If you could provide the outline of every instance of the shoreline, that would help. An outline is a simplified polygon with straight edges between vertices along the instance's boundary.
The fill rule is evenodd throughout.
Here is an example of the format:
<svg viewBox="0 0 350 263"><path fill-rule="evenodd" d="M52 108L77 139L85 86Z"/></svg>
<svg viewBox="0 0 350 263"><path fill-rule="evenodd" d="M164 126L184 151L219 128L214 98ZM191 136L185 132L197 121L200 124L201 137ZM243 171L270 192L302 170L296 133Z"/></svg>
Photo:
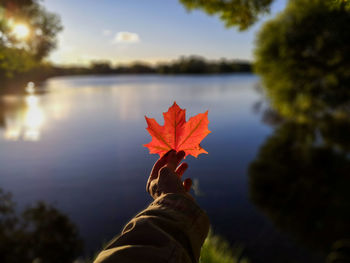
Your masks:
<svg viewBox="0 0 350 263"><path fill-rule="evenodd" d="M27 87L28 83L33 82L37 86L46 81L53 78L78 77L118 77L131 76L135 77L140 76L144 77L147 76L178 77L204 77L202 76L211 77L221 77L237 75L256 75L253 71L251 72L245 72L211 73L177 73L173 74L153 73L92 73L70 74L57 74L49 75L44 77L30 78L25 78L18 80L8 80L1 83L0 95L19 94L26 94L25 88Z"/></svg>

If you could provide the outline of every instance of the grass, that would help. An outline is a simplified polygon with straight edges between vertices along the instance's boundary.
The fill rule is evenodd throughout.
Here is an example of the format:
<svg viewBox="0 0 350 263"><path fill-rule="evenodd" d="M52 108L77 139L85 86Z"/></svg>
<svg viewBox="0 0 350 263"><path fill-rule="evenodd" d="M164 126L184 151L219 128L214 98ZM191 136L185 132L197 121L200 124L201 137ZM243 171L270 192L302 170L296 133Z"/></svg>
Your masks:
<svg viewBox="0 0 350 263"><path fill-rule="evenodd" d="M221 237L217 235L215 235L210 231L208 236L203 245L201 252L200 263L249 263L250 261L242 256L243 248L244 247L240 246L230 247L229 243Z"/></svg>

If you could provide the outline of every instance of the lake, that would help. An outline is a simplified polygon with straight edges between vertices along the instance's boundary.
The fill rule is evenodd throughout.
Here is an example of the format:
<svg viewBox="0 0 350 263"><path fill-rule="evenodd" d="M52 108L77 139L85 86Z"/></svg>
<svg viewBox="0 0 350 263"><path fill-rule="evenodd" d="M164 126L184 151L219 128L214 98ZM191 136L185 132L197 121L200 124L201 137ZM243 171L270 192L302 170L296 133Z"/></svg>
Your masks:
<svg viewBox="0 0 350 263"><path fill-rule="evenodd" d="M162 114L176 101L181 108L186 108L187 117L209 110L209 128L211 132L200 145L210 153L200 155L198 159L188 157L189 168L185 176L193 178L194 186L192 192L201 206L209 215L214 232L223 236L233 245L243 246L247 254L255 262L318 262L318 253L311 253L286 233L277 228L269 219L251 200L248 171L250 164L255 160L260 148L275 129L262 121L262 115L256 109L263 96L258 92L259 78L253 75L189 76L105 76L63 77L50 79L37 88L34 93L23 96L15 95L2 96L0 119L0 187L12 193L19 210L40 200L54 205L68 216L78 227L85 244L85 252L90 255L100 248L103 243L119 233L130 218L150 203L151 199L144 189L151 168L158 156L148 154L148 149L142 146L152 139L146 131L145 115L163 123Z"/></svg>

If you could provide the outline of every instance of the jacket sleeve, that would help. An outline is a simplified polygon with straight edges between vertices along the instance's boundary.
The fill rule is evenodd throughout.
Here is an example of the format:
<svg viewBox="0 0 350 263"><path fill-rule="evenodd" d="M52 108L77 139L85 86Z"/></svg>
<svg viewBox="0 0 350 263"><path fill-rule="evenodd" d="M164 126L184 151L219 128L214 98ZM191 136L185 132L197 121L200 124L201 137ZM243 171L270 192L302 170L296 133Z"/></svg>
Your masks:
<svg viewBox="0 0 350 263"><path fill-rule="evenodd" d="M182 262L187 263L193 263L198 262L200 254L201 247L208 233L209 227L209 219L203 210L189 197L185 194L166 194L157 199L146 209L134 217L125 227L120 235L113 239L101 253L97 257L94 263L134 262L153 263L169 262L174 263Z"/></svg>

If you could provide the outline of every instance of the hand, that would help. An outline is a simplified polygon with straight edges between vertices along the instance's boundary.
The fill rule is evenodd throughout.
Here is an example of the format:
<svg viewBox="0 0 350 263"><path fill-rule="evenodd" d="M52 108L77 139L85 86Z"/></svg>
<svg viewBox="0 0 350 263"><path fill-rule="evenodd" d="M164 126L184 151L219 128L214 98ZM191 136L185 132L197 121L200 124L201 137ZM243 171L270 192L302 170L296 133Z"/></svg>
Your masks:
<svg viewBox="0 0 350 263"><path fill-rule="evenodd" d="M188 194L192 184L192 180L188 178L182 182L181 179L182 176L188 167L188 163L183 163L179 165L185 156L185 152L181 151L177 153L175 150L170 150L154 164L147 183L146 189L149 194L155 199L164 194L171 193L179 193Z"/></svg>

